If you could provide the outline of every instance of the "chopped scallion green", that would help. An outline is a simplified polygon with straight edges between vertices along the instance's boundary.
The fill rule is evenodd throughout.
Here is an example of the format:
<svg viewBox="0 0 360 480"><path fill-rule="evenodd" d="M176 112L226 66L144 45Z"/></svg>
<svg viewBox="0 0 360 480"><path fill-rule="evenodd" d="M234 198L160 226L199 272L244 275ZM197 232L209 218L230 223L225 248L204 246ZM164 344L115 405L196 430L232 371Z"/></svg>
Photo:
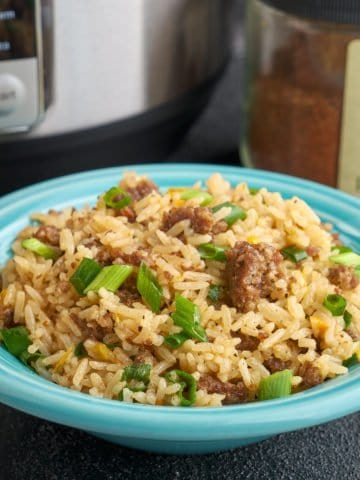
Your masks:
<svg viewBox="0 0 360 480"><path fill-rule="evenodd" d="M198 306L189 300L182 296L176 293L175 298L175 312L171 315L173 320L176 325L181 327L186 334L191 338L194 338L200 341L205 342L207 341L207 337L206 333L204 329L200 323L200 312Z"/></svg>
<svg viewBox="0 0 360 480"><path fill-rule="evenodd" d="M259 386L258 397L259 400L269 400L283 397L287 396L291 394L291 388L292 372L289 370L285 370L278 372L274 373L267 377L262 379Z"/></svg>
<svg viewBox="0 0 360 480"><path fill-rule="evenodd" d="M166 381L173 383L180 383L180 389L178 394L180 401L180 406L189 406L193 405L196 399L196 391L197 385L196 381L192 375L188 373L181 370L173 370L165 375Z"/></svg>
<svg viewBox="0 0 360 480"><path fill-rule="evenodd" d="M331 247L331 251L338 251L339 254L348 253L353 251L350 247L342 246L343 245L338 246L336 245Z"/></svg>
<svg viewBox="0 0 360 480"><path fill-rule="evenodd" d="M39 352L34 352L36 353L31 354L26 350L19 355L19 360L20 358L21 362L32 369L34 369L33 364L37 362L37 360L45 358L45 355L44 355Z"/></svg>
<svg viewBox="0 0 360 480"><path fill-rule="evenodd" d="M99 274L102 269L101 265L100 265L95 261L89 258L83 258L80 264L77 269L71 277L70 281L78 293L82 295L85 289L95 278Z"/></svg>
<svg viewBox="0 0 360 480"><path fill-rule="evenodd" d="M358 364L359 362L359 360L357 354L355 353L349 358L344 361L343 362L343 366L349 368L353 366Z"/></svg>
<svg viewBox="0 0 360 480"><path fill-rule="evenodd" d="M250 194L252 195L256 195L260 190L259 188L250 187L249 190Z"/></svg>
<svg viewBox="0 0 360 480"><path fill-rule="evenodd" d="M121 381L127 381L134 380L144 382L145 384L149 383L150 377L151 368L151 364L145 364L141 363L137 364L135 363L125 367L122 376Z"/></svg>
<svg viewBox="0 0 360 480"><path fill-rule="evenodd" d="M179 333L170 335L169 335L164 338L164 343L168 346L173 349L179 348L189 337L186 333L182 332Z"/></svg>
<svg viewBox="0 0 360 480"><path fill-rule="evenodd" d="M323 302L323 306L328 310L330 311L333 316L339 316L344 314L347 303L346 299L340 295L336 294L331 294L326 296Z"/></svg>
<svg viewBox="0 0 360 480"><path fill-rule="evenodd" d="M61 255L58 250L54 248L49 246L35 238L29 238L22 241L22 247L37 254L38 255L46 259L50 259L55 260Z"/></svg>
<svg viewBox="0 0 360 480"><path fill-rule="evenodd" d="M345 328L348 328L350 325L352 321L352 314L346 310L345 311L343 316L344 320Z"/></svg>
<svg viewBox="0 0 360 480"><path fill-rule="evenodd" d="M163 292L162 288L154 275L143 261L140 266L139 271L137 277L137 288L144 301L150 306L151 310L156 313L160 312L163 296Z"/></svg>
<svg viewBox="0 0 360 480"><path fill-rule="evenodd" d="M299 262L307 258L309 256L308 255L305 250L300 249L294 246L290 246L283 248L281 251L282 255L290 260L295 263Z"/></svg>
<svg viewBox="0 0 360 480"><path fill-rule="evenodd" d="M8 351L14 356L19 357L25 351L27 351L28 346L32 343L29 337L29 333L27 329L23 326L20 326L7 329L3 329L1 332L3 342Z"/></svg>
<svg viewBox="0 0 360 480"><path fill-rule="evenodd" d="M129 194L119 187L116 186L111 188L104 194L103 199L107 207L116 209L120 209L130 204L132 200L132 198Z"/></svg>
<svg viewBox="0 0 360 480"><path fill-rule="evenodd" d="M209 243L205 244L203 244L199 245L198 250L202 259L207 260L212 260L224 262L228 259L227 258L225 252L229 247L220 246Z"/></svg>
<svg viewBox="0 0 360 480"><path fill-rule="evenodd" d="M223 294L223 287L218 285L210 285L208 293L208 298L213 302L218 302L222 296Z"/></svg>
<svg viewBox="0 0 360 480"><path fill-rule="evenodd" d="M238 220L244 220L247 218L247 214L243 209L236 205L231 203L232 202L225 202L212 208L212 210L214 213L225 207L230 208L231 208L231 212L223 219L229 226L231 226Z"/></svg>
<svg viewBox="0 0 360 480"><path fill-rule="evenodd" d="M84 295L91 291L98 292L102 287L114 293L120 286L128 277L131 273L133 269L131 266L123 265L111 265L103 268L100 272L88 286L84 290Z"/></svg>
<svg viewBox="0 0 360 480"><path fill-rule="evenodd" d="M328 259L334 263L343 265L348 266L360 267L360 255L354 252L350 251L351 252L340 253L336 255L330 256Z"/></svg>
<svg viewBox="0 0 360 480"><path fill-rule="evenodd" d="M76 346L74 350L74 355L79 358L82 358L87 356L88 355L86 350L84 346L84 342L79 342Z"/></svg>
<svg viewBox="0 0 360 480"><path fill-rule="evenodd" d="M207 192L199 190L190 189L185 191L180 195L180 199L184 200L199 199L200 201L200 206L204 207L211 203L213 197Z"/></svg>

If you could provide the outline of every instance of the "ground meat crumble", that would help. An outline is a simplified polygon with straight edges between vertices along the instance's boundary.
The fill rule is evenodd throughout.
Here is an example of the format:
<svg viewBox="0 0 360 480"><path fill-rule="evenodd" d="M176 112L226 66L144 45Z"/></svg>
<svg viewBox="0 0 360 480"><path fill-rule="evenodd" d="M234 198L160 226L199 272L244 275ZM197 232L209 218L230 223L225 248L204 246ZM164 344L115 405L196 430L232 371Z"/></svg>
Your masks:
<svg viewBox="0 0 360 480"><path fill-rule="evenodd" d="M255 309L260 298L270 297L274 289L274 283L283 276L279 267L283 259L279 251L267 243L261 243L254 245L244 242L237 242L234 247L226 252L227 257L226 276L228 283L230 297L233 305L244 313Z"/></svg>

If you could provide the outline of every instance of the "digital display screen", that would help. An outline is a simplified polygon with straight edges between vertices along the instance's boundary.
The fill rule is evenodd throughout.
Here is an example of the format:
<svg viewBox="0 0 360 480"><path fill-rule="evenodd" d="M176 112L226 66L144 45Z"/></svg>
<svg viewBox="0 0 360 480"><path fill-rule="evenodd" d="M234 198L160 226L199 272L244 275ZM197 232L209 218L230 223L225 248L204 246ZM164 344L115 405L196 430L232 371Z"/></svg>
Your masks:
<svg viewBox="0 0 360 480"><path fill-rule="evenodd" d="M6 60L28 58L36 56L35 4L35 0L0 0L0 60Z"/></svg>

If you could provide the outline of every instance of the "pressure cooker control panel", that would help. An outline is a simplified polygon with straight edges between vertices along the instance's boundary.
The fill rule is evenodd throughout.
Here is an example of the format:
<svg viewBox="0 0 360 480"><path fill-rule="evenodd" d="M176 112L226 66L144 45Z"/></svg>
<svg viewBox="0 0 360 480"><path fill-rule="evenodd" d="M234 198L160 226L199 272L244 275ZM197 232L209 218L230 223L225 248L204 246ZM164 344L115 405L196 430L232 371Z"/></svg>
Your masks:
<svg viewBox="0 0 360 480"><path fill-rule="evenodd" d="M43 91L42 33L41 24L40 0L0 0L0 133L23 130L27 130L37 123L41 116L44 108Z"/></svg>

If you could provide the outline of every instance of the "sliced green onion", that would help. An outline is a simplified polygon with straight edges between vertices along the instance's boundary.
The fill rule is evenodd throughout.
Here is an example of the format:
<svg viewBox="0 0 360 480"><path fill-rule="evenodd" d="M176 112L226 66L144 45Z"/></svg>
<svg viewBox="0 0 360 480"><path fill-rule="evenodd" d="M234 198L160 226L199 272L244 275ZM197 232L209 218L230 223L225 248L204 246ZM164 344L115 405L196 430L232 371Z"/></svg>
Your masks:
<svg viewBox="0 0 360 480"><path fill-rule="evenodd" d="M350 325L352 321L352 314L346 310L345 311L343 316L344 320L345 328L348 328Z"/></svg>
<svg viewBox="0 0 360 480"><path fill-rule="evenodd" d="M219 301L223 294L223 287L222 287L218 285L210 285L208 293L208 298L214 303Z"/></svg>
<svg viewBox="0 0 360 480"><path fill-rule="evenodd" d="M3 329L1 332L3 341L5 346L10 353L18 358L24 351L27 351L28 346L32 343L29 337L29 333L27 329L22 326L12 328L8 329Z"/></svg>
<svg viewBox="0 0 360 480"><path fill-rule="evenodd" d="M330 311L333 316L339 316L344 314L347 303L346 299L340 295L336 294L331 294L326 296L323 302L323 306L328 310Z"/></svg>
<svg viewBox="0 0 360 480"><path fill-rule="evenodd" d="M58 258L60 255L59 251L49 246L35 238L29 238L22 241L22 247L33 252L46 259L50 259L54 260Z"/></svg>
<svg viewBox="0 0 360 480"><path fill-rule="evenodd" d="M137 277L137 288L144 301L148 304L153 312L158 313L160 312L163 296L163 292L162 288L154 275L143 261L140 266L139 271Z"/></svg>
<svg viewBox="0 0 360 480"><path fill-rule="evenodd" d="M205 330L200 323L200 312L198 306L189 300L182 296L176 293L175 298L175 312L171 315L173 320L176 325L181 327L185 333L191 338L197 339L203 342L207 342L207 336Z"/></svg>
<svg viewBox="0 0 360 480"><path fill-rule="evenodd" d="M103 199L107 207L111 208L120 209L128 205L132 202L132 198L129 194L119 187L116 186L111 188L104 194Z"/></svg>
<svg viewBox="0 0 360 480"><path fill-rule="evenodd" d="M198 199L202 202L200 202L200 206L204 207L211 203L211 202L213 198L209 193L204 191L198 190L189 189L180 194L180 199L185 200Z"/></svg>
<svg viewBox="0 0 360 480"><path fill-rule="evenodd" d="M287 396L291 394L291 388L292 372L289 370L285 370L278 372L274 373L267 377L262 379L259 386L258 397L259 400L269 400L283 397Z"/></svg>
<svg viewBox="0 0 360 480"><path fill-rule="evenodd" d="M349 358L344 361L343 362L343 366L349 368L355 365L359 364L359 360L357 355L356 353L352 355L353 356Z"/></svg>
<svg viewBox="0 0 360 480"><path fill-rule="evenodd" d="M104 288L111 292L115 292L128 277L131 273L133 269L131 266L123 265L111 265L103 268L100 272L95 278L84 290L84 295L91 291L98 292L102 288Z"/></svg>
<svg viewBox="0 0 360 480"><path fill-rule="evenodd" d="M247 213L242 209L236 205L231 203L232 202L225 202L212 208L212 210L214 213L225 207L231 208L231 212L223 219L229 226L231 226L238 220L245 220L247 217Z"/></svg>
<svg viewBox="0 0 360 480"><path fill-rule="evenodd" d="M249 190L250 194L252 195L256 195L260 190L259 188L250 187Z"/></svg>
<svg viewBox="0 0 360 480"><path fill-rule="evenodd" d="M214 260L224 262L228 259L227 258L225 254L225 251L229 249L229 247L220 246L209 243L205 244L203 244L199 245L198 250L202 259L207 260Z"/></svg>
<svg viewBox="0 0 360 480"><path fill-rule="evenodd" d="M181 370L173 370L165 375L165 379L169 382L174 383L180 383L180 389L177 393L179 397L181 406L189 406L193 405L196 399L196 391L197 385L196 381L192 375L188 373Z"/></svg>
<svg viewBox="0 0 360 480"><path fill-rule="evenodd" d="M19 357L20 361L30 368L34 370L33 364L37 362L37 360L45 358L45 355L44 355L39 352L34 352L36 353L31 354L26 350L19 355Z"/></svg>
<svg viewBox="0 0 360 480"><path fill-rule="evenodd" d="M101 265L100 265L95 261L89 258L83 258L80 264L77 269L71 277L70 281L78 293L82 295L85 289L95 278L99 274L102 269Z"/></svg>
<svg viewBox="0 0 360 480"><path fill-rule="evenodd" d="M352 252L354 251L349 247L343 246L332 246L331 249L331 251L338 251L339 253L340 254Z"/></svg>
<svg viewBox="0 0 360 480"><path fill-rule="evenodd" d="M307 258L309 256L308 255L305 250L300 249L294 246L288 246L290 247L286 247L281 250L282 255L295 263L299 262Z"/></svg>
<svg viewBox="0 0 360 480"><path fill-rule="evenodd" d="M151 367L152 368L151 364L139 364L133 364L129 366L125 367L120 381L127 381L125 388L127 388L133 392L147 391L146 390L150 380ZM123 391L121 391L118 396L119 400L123 401Z"/></svg>
<svg viewBox="0 0 360 480"><path fill-rule="evenodd" d="M86 350L84 346L84 342L79 342L76 346L74 350L74 355L79 358L82 358L87 356L88 355Z"/></svg>
<svg viewBox="0 0 360 480"><path fill-rule="evenodd" d="M343 265L348 266L360 267L360 255L355 253L351 251L352 252L339 253L341 254L330 256L328 259L334 263Z"/></svg>
<svg viewBox="0 0 360 480"><path fill-rule="evenodd" d="M182 332L179 333L167 336L164 339L164 343L168 346L173 349L179 348L189 337L186 333Z"/></svg>
<svg viewBox="0 0 360 480"><path fill-rule="evenodd" d="M145 383L149 383L150 377L151 368L151 364L146 364L140 363L138 364L133 364L125 367L123 373L121 380L124 381L128 381L132 380L141 381Z"/></svg>

